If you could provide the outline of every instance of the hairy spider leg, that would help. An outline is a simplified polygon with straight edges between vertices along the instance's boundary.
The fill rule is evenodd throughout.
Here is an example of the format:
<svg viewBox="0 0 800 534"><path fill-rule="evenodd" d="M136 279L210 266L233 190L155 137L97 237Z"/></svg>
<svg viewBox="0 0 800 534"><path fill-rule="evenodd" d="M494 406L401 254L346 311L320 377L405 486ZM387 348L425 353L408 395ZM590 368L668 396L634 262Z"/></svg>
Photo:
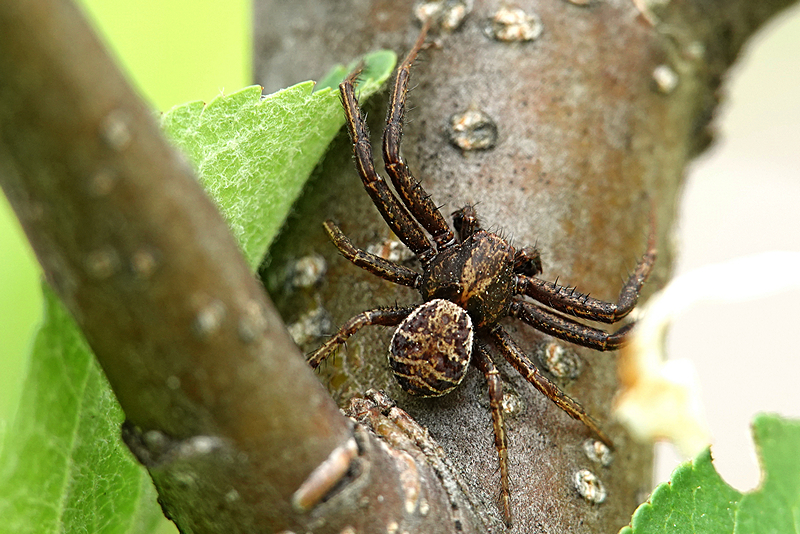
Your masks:
<svg viewBox="0 0 800 534"><path fill-rule="evenodd" d="M339 86L348 130L352 141L357 169L365 189L385 221L397 237L425 264L436 254L436 249L417 222L412 217L404 205L398 201L383 178L375 171L369 135L354 93L354 84L359 72L354 70Z"/></svg>
<svg viewBox="0 0 800 534"><path fill-rule="evenodd" d="M558 386L541 373L535 365L529 360L507 332L499 324L488 332L505 358L531 384L571 417L582 422L586 426L604 443L611 448L613 448L612 442L602 431L597 424L586 412L579 403L560 390Z"/></svg>
<svg viewBox="0 0 800 534"><path fill-rule="evenodd" d="M429 23L426 22L415 44L397 70L390 100L390 106L387 116L382 145L385 168L399 197L414 217L432 237L438 249L442 250L456 243L454 235L440 211L406 164L400 154L403 131L403 122L410 75L410 68L424 43Z"/></svg>
<svg viewBox="0 0 800 534"><path fill-rule="evenodd" d="M422 275L413 270L357 248L352 243L336 224L329 220L322 223L331 240L343 256L357 266L387 281L417 289Z"/></svg>
<svg viewBox="0 0 800 534"><path fill-rule="evenodd" d="M310 355L307 361L312 368L316 369L338 346L343 344L354 334L363 327L375 325L388 326L397 326L415 309L408 307L393 307L391 308L382 308L370 310L360 313L353 317L344 324L337 333L318 349Z"/></svg>
<svg viewBox="0 0 800 534"><path fill-rule="evenodd" d="M524 322L540 331L563 340L600 351L609 351L618 349L626 343L628 334L633 327L633 323L624 326L615 332L611 333L579 323L535 304L515 299L510 305L508 314Z"/></svg>
<svg viewBox="0 0 800 534"><path fill-rule="evenodd" d="M522 273L517 274L517 293L526 295L552 308L573 316L611 324L619 321L630 313L635 307L642 287L651 272L656 259L655 234L654 224L651 224L651 230L648 242L648 248L635 269L621 289L617 302L613 303L593 298L569 288L541 280Z"/></svg>
<svg viewBox="0 0 800 534"><path fill-rule="evenodd" d="M497 369L492 361L486 348L482 343L475 341L472 362L484 375L487 382L493 425L495 446L499 457L502 507L506 524L510 527L512 522L512 518L510 502L510 489L508 463L507 440L503 418L502 403L503 398L502 383Z"/></svg>

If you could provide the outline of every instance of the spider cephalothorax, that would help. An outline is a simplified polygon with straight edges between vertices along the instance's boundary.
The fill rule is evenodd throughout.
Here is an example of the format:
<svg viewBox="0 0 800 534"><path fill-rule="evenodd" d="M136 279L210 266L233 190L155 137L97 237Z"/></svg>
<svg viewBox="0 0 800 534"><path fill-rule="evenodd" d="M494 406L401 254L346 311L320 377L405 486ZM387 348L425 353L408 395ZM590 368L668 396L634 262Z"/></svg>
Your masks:
<svg viewBox="0 0 800 534"><path fill-rule="evenodd" d="M501 405L503 387L486 345L494 344L517 371L570 416L581 421L610 447L610 440L580 406L539 371L498 322L508 315L552 336L600 351L613 350L624 344L631 323L612 333L582 324L569 316L616 324L634 308L639 292L655 261L654 237L652 231L647 252L622 288L617 303L601 301L562 286L535 278L542 270L540 257L535 248L516 249L499 235L482 229L472 205L453 213L454 232L399 154L410 66L424 43L425 29L397 71L383 141L383 159L397 196L373 167L372 149L354 93L355 72L339 85L347 124L353 143L357 169L368 194L392 231L420 259L421 273L356 248L331 220L323 225L339 251L354 264L386 280L419 290L424 302L416 307L378 308L356 315L308 359L314 368L359 329L368 325L396 326L389 352L389 364L402 389L412 394L431 397L445 394L459 385L471 363L487 377L496 446L500 460L501 492L506 523L511 521L506 442ZM546 307L532 301L546 302Z"/></svg>

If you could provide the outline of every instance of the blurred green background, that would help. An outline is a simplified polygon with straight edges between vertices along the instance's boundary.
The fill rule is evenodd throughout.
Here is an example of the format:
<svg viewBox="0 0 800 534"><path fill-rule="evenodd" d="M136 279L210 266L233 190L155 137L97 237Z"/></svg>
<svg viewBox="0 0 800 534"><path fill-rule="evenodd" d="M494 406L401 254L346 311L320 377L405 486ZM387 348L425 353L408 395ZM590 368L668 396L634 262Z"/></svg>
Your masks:
<svg viewBox="0 0 800 534"><path fill-rule="evenodd" d="M232 92L251 83L251 8L248 0L140 0L133 2L122 2L115 0L84 0L79 2L135 86L155 110L165 111L186 101L203 100L207 102L222 92ZM0 193L0 341L0 439L15 409L25 370L30 339L41 313L39 282L40 271L28 244L4 196Z"/></svg>

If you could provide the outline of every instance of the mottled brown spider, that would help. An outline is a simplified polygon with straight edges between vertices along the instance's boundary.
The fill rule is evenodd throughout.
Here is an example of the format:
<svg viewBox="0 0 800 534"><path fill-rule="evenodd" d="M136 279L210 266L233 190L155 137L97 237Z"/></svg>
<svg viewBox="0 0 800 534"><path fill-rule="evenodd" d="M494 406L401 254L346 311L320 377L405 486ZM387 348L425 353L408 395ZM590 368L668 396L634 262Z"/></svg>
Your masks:
<svg viewBox="0 0 800 534"><path fill-rule="evenodd" d="M496 445L499 457L503 514L508 525L511 517L506 438L501 405L503 396L500 376L490 357L487 344L493 343L513 367L568 415L581 421L607 445L612 443L578 403L564 393L535 366L498 322L510 315L551 336L600 351L615 350L624 344L632 323L612 333L581 324L566 315L607 323L617 323L634 308L641 288L655 261L654 237L652 231L647 251L623 287L616 303L597 300L572 289L535 278L542 270L539 252L534 248L516 249L501 236L482 229L472 205L453 213L454 232L399 154L410 67L425 41L425 29L397 71L383 138L383 159L397 197L373 166L372 146L354 92L357 71L339 84L347 125L353 143L356 165L366 191L392 231L420 260L422 274L355 247L334 223L328 220L323 225L340 253L357 266L391 282L417 289L425 302L415 307L378 308L360 313L345 323L339 331L308 358L314 368L362 327L370 325L397 326L390 344L389 363L401 387L410 394L428 397L443 396L461 383L471 362L486 376ZM546 308L529 300L546 303Z"/></svg>

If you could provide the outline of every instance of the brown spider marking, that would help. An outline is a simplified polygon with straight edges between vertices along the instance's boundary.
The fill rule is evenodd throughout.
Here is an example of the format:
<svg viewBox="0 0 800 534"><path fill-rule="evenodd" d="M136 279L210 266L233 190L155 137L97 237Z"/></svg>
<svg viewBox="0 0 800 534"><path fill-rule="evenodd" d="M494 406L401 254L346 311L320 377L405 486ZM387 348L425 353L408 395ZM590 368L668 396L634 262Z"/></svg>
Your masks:
<svg viewBox="0 0 800 534"><path fill-rule="evenodd" d="M652 223L647 251L623 287L616 303L601 301L567 287L536 278L542 272L540 255L534 246L517 249L501 236L482 229L474 207L468 206L453 213L454 232L400 155L403 120L411 65L425 41L427 24L407 57L397 68L382 144L384 165L396 192L396 196L373 166L372 149L364 121L354 94L354 85L358 72L351 73L339 86L359 176L368 194L390 229L419 258L422 273L356 248L331 220L323 224L335 246L351 262L385 280L417 289L425 302L419 306L380 308L363 312L348 320L335 335L308 358L314 368L361 328L370 325L396 326L388 360L400 385L409 393L424 396L440 396L458 386L471 362L486 376L500 469L502 509L506 523L511 525L507 443L502 410L502 382L486 346L492 343L525 379L574 419L582 421L607 447L613 444L583 408L541 373L498 322L508 315L556 338L601 351L615 350L626 342L632 323L612 333L582 324L569 316L607 323L617 323L631 312L655 260L655 232Z"/></svg>
<svg viewBox="0 0 800 534"><path fill-rule="evenodd" d="M391 340L389 362L394 375L403 389L409 393L426 397L434 397L443 395L451 391L463 380L471 360L473 340L473 329L470 315L461 307L447 300L435 299L415 308L396 330ZM439 326L435 336L430 336L430 327L434 324Z"/></svg>

